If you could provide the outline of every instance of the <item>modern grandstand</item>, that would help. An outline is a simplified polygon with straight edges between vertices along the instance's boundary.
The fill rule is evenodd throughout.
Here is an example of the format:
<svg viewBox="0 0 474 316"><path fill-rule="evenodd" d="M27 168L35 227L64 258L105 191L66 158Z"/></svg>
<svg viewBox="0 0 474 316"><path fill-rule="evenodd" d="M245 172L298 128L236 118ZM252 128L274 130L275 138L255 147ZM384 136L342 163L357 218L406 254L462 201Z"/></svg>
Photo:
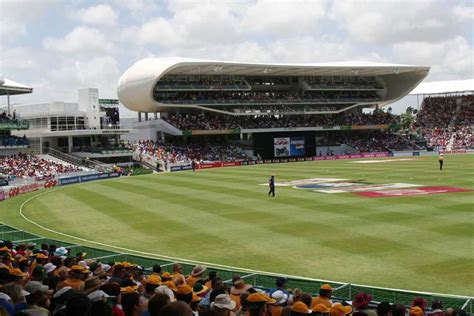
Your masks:
<svg viewBox="0 0 474 316"><path fill-rule="evenodd" d="M17 142L0 148L0 169L2 185L0 192L0 303L5 292L13 299L17 289L34 290L44 284L53 294L52 315L63 315L68 293L86 293L95 307L107 301L116 316L121 307L143 309L159 297L190 302L197 316L214 309L244 313L248 295L269 301L272 315L375 315L383 300L401 315L446 315L442 309L458 313L473 313L473 237L472 196L474 174L473 151L474 99L471 84L447 89L422 88L431 67L373 63L267 64L173 58L146 58L135 63L120 78L117 89L118 100L100 99L98 89L80 89L77 103L52 102L33 105L41 111L28 112L32 105L8 106L2 116L2 139L16 138ZM422 99L400 116L391 112L391 105L411 93ZM139 115L131 121L118 116L118 102ZM269 196L269 176L275 175L276 197Z"/></svg>

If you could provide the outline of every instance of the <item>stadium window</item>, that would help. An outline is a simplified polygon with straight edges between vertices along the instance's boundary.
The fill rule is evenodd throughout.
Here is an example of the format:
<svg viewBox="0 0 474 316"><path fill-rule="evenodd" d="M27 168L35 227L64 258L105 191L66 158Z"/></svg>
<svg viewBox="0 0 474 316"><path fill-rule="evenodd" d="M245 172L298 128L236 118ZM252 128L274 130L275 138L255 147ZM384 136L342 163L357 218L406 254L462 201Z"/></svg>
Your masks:
<svg viewBox="0 0 474 316"><path fill-rule="evenodd" d="M58 123L58 118L56 117L52 117L50 118L51 122L51 131L57 131L58 129L57 125Z"/></svg>

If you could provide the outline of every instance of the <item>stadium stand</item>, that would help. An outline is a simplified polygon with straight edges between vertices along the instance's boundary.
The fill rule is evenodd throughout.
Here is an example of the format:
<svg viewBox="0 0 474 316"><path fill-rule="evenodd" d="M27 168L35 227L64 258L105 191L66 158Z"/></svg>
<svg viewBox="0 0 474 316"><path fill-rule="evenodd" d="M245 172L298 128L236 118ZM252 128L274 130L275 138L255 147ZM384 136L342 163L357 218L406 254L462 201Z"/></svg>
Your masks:
<svg viewBox="0 0 474 316"><path fill-rule="evenodd" d="M204 161L221 161L225 162L230 161L243 160L247 158L247 157L239 147L227 143L221 144L184 144L180 145L176 144L162 144L149 140L144 140L128 144L130 149L141 154L147 154L170 163L174 163L189 162L193 160Z"/></svg>
<svg viewBox="0 0 474 316"><path fill-rule="evenodd" d="M263 274L219 268L214 268L188 262L176 262L108 251L59 241L42 237L0 224L0 305L6 315L101 315L160 315L159 309L173 310L177 301L184 302L179 312L163 315L207 315L211 311L224 311L226 315L245 315L250 309L265 306L272 315L299 315L292 312L317 315L346 315L353 311L367 315L396 310L404 315L466 315L473 311L468 297L454 297L367 287L356 285ZM83 314L75 314L82 309Z"/></svg>
<svg viewBox="0 0 474 316"><path fill-rule="evenodd" d="M240 116L234 117L204 113L194 114L171 114L164 118L170 123L183 130L218 129L222 129L245 128L249 129L268 128L305 127L332 126L347 125L365 125L388 124L393 124L397 123L399 118L397 116L378 110L371 114L355 113L330 114L326 115L313 115L301 116L297 115L277 116L264 116L242 117Z"/></svg>
<svg viewBox="0 0 474 316"><path fill-rule="evenodd" d="M41 158L35 155L25 154L20 153L16 155L0 157L0 173L11 178L27 178L44 179L51 178L68 173L77 172L82 170L81 168L71 164L67 164Z"/></svg>
<svg viewBox="0 0 474 316"><path fill-rule="evenodd" d="M473 143L472 134L472 127L474 123L474 95L465 95L463 96L444 96L428 97L424 99L420 110L417 115L415 126L426 139L429 146L449 150L458 150L472 148Z"/></svg>

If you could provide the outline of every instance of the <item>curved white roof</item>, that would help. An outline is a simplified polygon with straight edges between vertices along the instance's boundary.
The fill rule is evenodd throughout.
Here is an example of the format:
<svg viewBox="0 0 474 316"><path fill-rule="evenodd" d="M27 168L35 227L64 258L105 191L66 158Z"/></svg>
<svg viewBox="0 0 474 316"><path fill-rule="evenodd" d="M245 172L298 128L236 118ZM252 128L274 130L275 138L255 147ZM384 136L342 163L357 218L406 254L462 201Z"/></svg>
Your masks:
<svg viewBox="0 0 474 316"><path fill-rule="evenodd" d="M167 107L153 100L153 89L159 79L166 74L197 75L237 75L294 76L385 76L388 82L395 82L391 85L398 91L388 95L391 100L395 101L405 95L426 77L431 67L367 62L342 62L320 63L289 64L277 63L254 63L195 59L189 58L171 57L169 58L148 58L140 60L126 70L119 80L117 91L121 103L131 110L145 112L155 112ZM403 81L399 84L395 83L396 80ZM185 107L182 105L173 105L177 107Z"/></svg>
<svg viewBox="0 0 474 316"><path fill-rule="evenodd" d="M25 94L33 92L33 88L16 82L7 78L2 78L4 77L0 76L0 95L4 95Z"/></svg>
<svg viewBox="0 0 474 316"><path fill-rule="evenodd" d="M414 90L410 92L410 95L419 95L440 94L455 93L470 92L474 92L474 79L469 79L465 80L458 80L444 81L424 82L418 85Z"/></svg>

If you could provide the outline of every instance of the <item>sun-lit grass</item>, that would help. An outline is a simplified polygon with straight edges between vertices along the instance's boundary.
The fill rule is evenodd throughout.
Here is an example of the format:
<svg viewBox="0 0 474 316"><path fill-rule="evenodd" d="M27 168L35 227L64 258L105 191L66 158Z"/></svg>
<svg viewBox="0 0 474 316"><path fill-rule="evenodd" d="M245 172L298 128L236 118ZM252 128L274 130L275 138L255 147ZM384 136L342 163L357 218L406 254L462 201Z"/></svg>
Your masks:
<svg viewBox="0 0 474 316"><path fill-rule="evenodd" d="M326 161L250 166L120 178L66 187L34 199L24 207L25 216L43 225L68 234L108 244L165 255L260 270L378 286L457 294L473 295L474 231L473 194L469 192L410 197L372 199L351 194L325 194L285 187L277 187L277 198L267 197L267 187L258 184L266 183L270 174L275 174L277 182L291 180L320 177L344 178L376 183L406 182L415 184L451 186L474 189L474 155L450 155L445 158L445 171L439 172L436 157L420 157L413 160L372 164L356 164L352 161ZM19 205L32 193L0 203L1 221L41 235L59 238L24 221L18 214Z"/></svg>

